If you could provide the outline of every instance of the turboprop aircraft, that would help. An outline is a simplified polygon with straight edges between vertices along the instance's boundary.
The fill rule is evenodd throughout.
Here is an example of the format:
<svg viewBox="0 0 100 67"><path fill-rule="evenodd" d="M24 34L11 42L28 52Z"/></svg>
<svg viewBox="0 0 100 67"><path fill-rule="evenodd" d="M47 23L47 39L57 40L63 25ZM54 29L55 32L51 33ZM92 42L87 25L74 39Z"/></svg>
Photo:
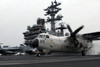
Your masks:
<svg viewBox="0 0 100 67"><path fill-rule="evenodd" d="M46 51L49 52L53 52L54 50L54 52L58 51L63 52L77 52L81 53L82 56L85 56L87 51L93 46L93 43L91 43L95 40L100 40L99 36L100 38L100 32L96 32L83 34L79 35L81 34L77 34L84 26L83 25L78 28L73 32L70 26L68 25L67 24L67 28L70 33L70 36L64 36L60 37L52 35L48 33L43 33L39 34L37 38L34 39L31 45L33 48L37 48L37 49L39 52L38 51L37 56L39 56L41 52L42 55L42 53L46 53Z"/></svg>

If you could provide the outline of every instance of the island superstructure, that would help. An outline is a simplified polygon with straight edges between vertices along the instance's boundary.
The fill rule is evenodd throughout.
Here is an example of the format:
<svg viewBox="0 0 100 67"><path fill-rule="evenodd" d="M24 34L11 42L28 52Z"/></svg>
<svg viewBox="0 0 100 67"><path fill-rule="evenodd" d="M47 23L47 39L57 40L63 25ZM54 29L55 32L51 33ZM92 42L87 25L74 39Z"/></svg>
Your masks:
<svg viewBox="0 0 100 67"><path fill-rule="evenodd" d="M38 18L37 20L37 24L35 24L31 27L32 26L27 26L27 31L22 34L24 34L25 44L26 45L31 45L32 40L37 37L39 33L41 33L46 32L45 25L44 27L45 20L41 18Z"/></svg>

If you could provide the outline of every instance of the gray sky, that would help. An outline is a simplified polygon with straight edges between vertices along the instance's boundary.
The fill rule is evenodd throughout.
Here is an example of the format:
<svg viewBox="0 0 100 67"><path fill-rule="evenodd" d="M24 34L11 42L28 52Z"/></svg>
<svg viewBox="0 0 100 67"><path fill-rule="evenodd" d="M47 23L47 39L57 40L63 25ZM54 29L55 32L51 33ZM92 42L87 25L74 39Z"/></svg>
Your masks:
<svg viewBox="0 0 100 67"><path fill-rule="evenodd" d="M47 18L45 17L44 16L45 12L42 10L44 9L52 3L50 2L55 0L0 0L0 42L5 43L3 44L18 45L24 42L24 38L22 33L25 32L28 25L33 26L31 25L36 24L36 19L39 17ZM69 24L73 29L74 30L80 26L83 25L85 26L83 30L81 31L80 32L80 33L84 33L91 32L100 31L100 0L57 0L57 1L62 3L62 5L60 6L62 9L59 13L63 15L64 16L62 21ZM45 24L48 25L50 24Z"/></svg>

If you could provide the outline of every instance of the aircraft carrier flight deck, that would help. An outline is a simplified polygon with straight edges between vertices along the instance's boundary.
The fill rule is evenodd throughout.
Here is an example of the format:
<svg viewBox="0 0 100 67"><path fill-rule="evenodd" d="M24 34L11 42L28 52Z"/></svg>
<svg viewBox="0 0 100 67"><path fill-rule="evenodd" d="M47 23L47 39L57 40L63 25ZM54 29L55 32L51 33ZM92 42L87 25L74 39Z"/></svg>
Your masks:
<svg viewBox="0 0 100 67"><path fill-rule="evenodd" d="M52 67L50 66L55 67L67 67L65 66L70 67L91 67L89 66L94 67L99 67L100 66L100 62L99 64L100 60L100 56L97 55L93 56L82 56L78 55L74 56L76 55L71 56L67 55L69 56L47 56L35 57L32 55L33 56L27 55L25 56L0 56L0 67L47 67L45 66Z"/></svg>

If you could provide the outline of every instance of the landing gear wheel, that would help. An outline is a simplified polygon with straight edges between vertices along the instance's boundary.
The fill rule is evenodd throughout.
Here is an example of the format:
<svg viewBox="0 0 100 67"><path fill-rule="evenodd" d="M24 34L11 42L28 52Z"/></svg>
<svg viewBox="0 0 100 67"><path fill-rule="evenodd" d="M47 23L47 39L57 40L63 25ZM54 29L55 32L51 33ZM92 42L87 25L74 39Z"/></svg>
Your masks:
<svg viewBox="0 0 100 67"><path fill-rule="evenodd" d="M81 53L82 56L85 56L85 52L84 49Z"/></svg>
<svg viewBox="0 0 100 67"><path fill-rule="evenodd" d="M37 57L40 57L42 55L39 53L38 52Z"/></svg>

